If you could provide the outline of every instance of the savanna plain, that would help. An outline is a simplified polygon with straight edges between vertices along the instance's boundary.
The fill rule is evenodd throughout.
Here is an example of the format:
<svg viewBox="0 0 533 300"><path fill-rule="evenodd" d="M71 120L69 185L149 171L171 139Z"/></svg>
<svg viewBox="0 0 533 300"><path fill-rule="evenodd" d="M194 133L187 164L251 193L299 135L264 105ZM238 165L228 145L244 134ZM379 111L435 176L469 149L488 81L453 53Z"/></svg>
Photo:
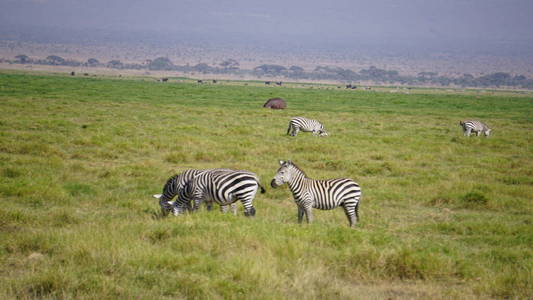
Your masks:
<svg viewBox="0 0 533 300"><path fill-rule="evenodd" d="M409 94L338 89L334 86L300 86L266 87L258 82L223 82L202 85L177 77L163 83L145 78L78 77L58 74L0 71L0 298L91 299L174 299L178 298L239 299L352 299L415 298L427 299L474 298L533 299L533 166L531 140L533 129L533 95L528 93L464 91L453 92L413 89ZM188 168L219 168L245 169L257 173L268 192L255 196L256 217L246 219L240 206L238 216L203 209L191 215L162 217L153 194L160 193L167 178ZM297 224L297 209L287 187L271 188L269 183L279 166L278 160L294 160L312 179L350 177L360 184L363 193L360 209L360 223L351 230L342 210L316 211L313 224ZM294 138L286 135L288 121L298 115L323 121L331 136L317 137L302 132ZM494 129L490 137L463 137L458 121L471 118L483 120ZM288 109L277 111L261 108L265 100L280 96L288 101Z"/></svg>

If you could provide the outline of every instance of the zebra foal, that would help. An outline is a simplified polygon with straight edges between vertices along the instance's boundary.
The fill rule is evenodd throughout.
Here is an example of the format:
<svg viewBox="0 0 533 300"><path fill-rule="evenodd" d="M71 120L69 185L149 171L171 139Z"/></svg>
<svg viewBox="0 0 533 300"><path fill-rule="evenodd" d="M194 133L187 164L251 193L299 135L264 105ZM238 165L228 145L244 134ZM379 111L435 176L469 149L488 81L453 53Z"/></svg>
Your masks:
<svg viewBox="0 0 533 300"><path fill-rule="evenodd" d="M329 136L323 125L319 121L302 117L295 117L290 120L287 132L287 135L296 136L299 131L307 132L311 132L315 135L324 136Z"/></svg>
<svg viewBox="0 0 533 300"><path fill-rule="evenodd" d="M221 206L225 206L233 204L238 200L242 203L246 216L255 216L255 210L252 204L258 189L261 188L261 193L265 193L265 189L260 185L257 175L251 172L242 170L214 169L202 172L186 183L176 202L176 210L180 211L184 209L188 203L194 202L196 208L203 202L210 203L215 202Z"/></svg>
<svg viewBox="0 0 533 300"><path fill-rule="evenodd" d="M460 121L459 124L463 129L464 135L466 136L470 136L471 132L475 132L478 137L482 132L487 138L490 134L492 129L491 129L484 123L480 121L474 120L463 120L465 121Z"/></svg>
<svg viewBox="0 0 533 300"><path fill-rule="evenodd" d="M343 178L324 180L315 180L307 177L305 173L296 165L291 161L279 161L280 167L271 182L271 186L275 188L285 183L287 183L293 195L296 204L298 208L298 222L301 223L305 214L308 223L313 222L312 209L314 208L324 210L329 210L337 207L342 206L348 219L350 227L354 227L358 221L358 209L361 196L361 190L358 184L349 178Z"/></svg>

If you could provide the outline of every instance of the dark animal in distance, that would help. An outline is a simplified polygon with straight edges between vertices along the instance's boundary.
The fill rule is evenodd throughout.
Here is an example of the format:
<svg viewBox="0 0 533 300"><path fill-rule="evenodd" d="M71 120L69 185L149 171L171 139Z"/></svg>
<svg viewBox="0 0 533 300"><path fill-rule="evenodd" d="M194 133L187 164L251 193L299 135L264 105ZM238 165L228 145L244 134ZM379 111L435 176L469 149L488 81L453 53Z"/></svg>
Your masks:
<svg viewBox="0 0 533 300"><path fill-rule="evenodd" d="M266 108L277 109L284 109L288 106L287 105L284 99L280 98L271 98L262 106Z"/></svg>
<svg viewBox="0 0 533 300"><path fill-rule="evenodd" d="M280 82L274 82L277 84L275 85L282 86L282 81L278 81Z"/></svg>
<svg viewBox="0 0 533 300"><path fill-rule="evenodd" d="M265 85L269 85L272 83L269 81L265 81L265 83L264 81Z"/></svg>
<svg viewBox="0 0 533 300"><path fill-rule="evenodd" d="M162 82L166 82L170 79L166 78L161 78L160 81Z"/></svg>

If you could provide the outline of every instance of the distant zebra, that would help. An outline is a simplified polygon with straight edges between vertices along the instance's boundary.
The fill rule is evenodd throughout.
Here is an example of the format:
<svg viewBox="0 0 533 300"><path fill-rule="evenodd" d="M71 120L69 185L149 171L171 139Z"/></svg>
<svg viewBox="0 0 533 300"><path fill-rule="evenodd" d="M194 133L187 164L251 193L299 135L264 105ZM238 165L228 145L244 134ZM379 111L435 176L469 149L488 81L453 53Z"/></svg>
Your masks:
<svg viewBox="0 0 533 300"><path fill-rule="evenodd" d="M191 211L199 208L195 205L194 207L191 203L184 203L179 206L179 210L175 210L174 207L177 207L173 201L174 197L178 196L177 201L179 198L179 194L182 193L184 186L197 175L207 170L187 169L181 173L173 176L168 179L163 188L162 194L156 194L152 197L159 199L159 203L161 210L162 215L166 216L169 212L173 212L175 214L184 213L186 210ZM236 204L231 204L232 211L236 212ZM228 207L220 207L225 212L227 211ZM211 210L211 205L207 205L208 210Z"/></svg>
<svg viewBox="0 0 533 300"><path fill-rule="evenodd" d="M188 203L193 202L196 208L200 203L204 201L208 203L215 202L221 206L225 206L240 201L243 205L246 216L255 216L255 210L253 206L253 201L259 187L262 194L266 191L260 184L257 175L249 171L221 169L214 169L202 172L186 183L183 190L175 204L175 210L178 214L184 209Z"/></svg>
<svg viewBox="0 0 533 300"><path fill-rule="evenodd" d="M290 122L288 128L287 135L296 136L300 130L304 132L311 132L315 135L324 136L329 136L325 129L323 125L319 121L302 117L293 117Z"/></svg>
<svg viewBox="0 0 533 300"><path fill-rule="evenodd" d="M478 137L482 132L485 136L489 136L491 132L491 130L487 125L480 121L474 120L465 120L459 122L460 126L464 129L463 130L465 136L470 136L471 132L475 132Z"/></svg>
<svg viewBox="0 0 533 300"><path fill-rule="evenodd" d="M326 180L315 180L307 177L303 171L291 161L280 161L280 167L271 182L271 186L275 188L287 182L298 208L298 222L301 223L305 214L308 223L313 222L312 212L312 208L327 210L342 206L348 219L350 227L354 227L359 220L358 211L359 204L361 197L361 190L358 184L349 178L342 178Z"/></svg>

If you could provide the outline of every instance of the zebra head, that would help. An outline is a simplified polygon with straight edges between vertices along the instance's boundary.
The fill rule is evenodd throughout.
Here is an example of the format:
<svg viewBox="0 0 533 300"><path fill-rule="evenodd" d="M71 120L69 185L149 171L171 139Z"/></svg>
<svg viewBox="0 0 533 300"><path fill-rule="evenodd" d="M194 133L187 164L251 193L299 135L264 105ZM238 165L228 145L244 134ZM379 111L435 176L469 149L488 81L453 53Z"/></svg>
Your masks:
<svg viewBox="0 0 533 300"><path fill-rule="evenodd" d="M323 127L322 129L318 131L318 135L321 136L327 136L329 135L325 129Z"/></svg>
<svg viewBox="0 0 533 300"><path fill-rule="evenodd" d="M488 136L486 137L490 136L492 129L487 129L488 130L485 130L484 134L486 135L484 136Z"/></svg>
<svg viewBox="0 0 533 300"><path fill-rule="evenodd" d="M172 201L168 201L164 198L162 194L157 194L153 195L154 198L159 199L159 203L163 216L165 216L170 212L174 212L173 202Z"/></svg>
<svg viewBox="0 0 533 300"><path fill-rule="evenodd" d="M275 188L285 183L289 182L292 176L292 169L294 166L292 162L293 161L285 161L279 160L280 167L271 182L271 187Z"/></svg>

